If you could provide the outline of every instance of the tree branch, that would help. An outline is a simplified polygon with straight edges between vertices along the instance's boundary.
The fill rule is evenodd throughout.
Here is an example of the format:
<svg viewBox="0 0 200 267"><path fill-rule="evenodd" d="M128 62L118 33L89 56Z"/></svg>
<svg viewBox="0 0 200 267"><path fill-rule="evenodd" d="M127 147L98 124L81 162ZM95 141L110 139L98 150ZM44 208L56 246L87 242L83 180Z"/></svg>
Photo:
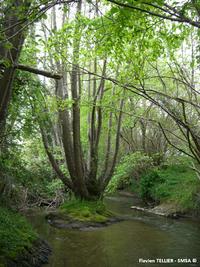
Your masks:
<svg viewBox="0 0 200 267"><path fill-rule="evenodd" d="M45 133L41 125L39 125L41 133L43 144L49 160L51 164L52 167L58 176L65 185L70 189L74 188L73 187L72 183L68 177L62 172L57 162L49 148L48 141Z"/></svg>
<svg viewBox="0 0 200 267"><path fill-rule="evenodd" d="M195 27L200 28L200 24L198 21L194 21L191 19L185 16L179 12L174 8L166 4L163 5L168 9L165 9L156 5L151 4L143 2L141 3L145 5L150 5L159 10L160 11L161 9L164 13L163 14L154 12L146 9L129 4L120 3L120 2L113 0L106 0L121 7L139 11L150 15L152 16L161 18L176 22L183 23L187 23ZM174 12L173 14L168 10L172 10ZM172 16L168 16L168 14L170 15Z"/></svg>
<svg viewBox="0 0 200 267"><path fill-rule="evenodd" d="M16 70L17 69L25 71L36 74L41 75L46 77L51 78L58 80L62 78L62 75L61 74L49 72L44 70L40 70L32 67L20 64L18 64L14 66Z"/></svg>

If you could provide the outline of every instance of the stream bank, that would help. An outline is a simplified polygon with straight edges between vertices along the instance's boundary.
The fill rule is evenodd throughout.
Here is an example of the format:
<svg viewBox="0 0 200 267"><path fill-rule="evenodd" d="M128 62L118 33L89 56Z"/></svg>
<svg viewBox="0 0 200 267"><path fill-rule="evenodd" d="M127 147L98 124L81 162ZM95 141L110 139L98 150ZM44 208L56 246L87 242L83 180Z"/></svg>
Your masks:
<svg viewBox="0 0 200 267"><path fill-rule="evenodd" d="M187 264L183 265L176 263L169 265L173 267L187 266L192 267L198 267L200 262L199 255L200 242L199 238L200 232L200 226L199 221L191 220L184 218L177 220L172 219L139 212L135 210L130 209L131 205L138 205L139 200L133 201L132 197L119 196L111 196L105 199L106 205L108 209L119 214L127 219L109 226L100 228L93 231L88 230L82 231L78 231L74 229L60 229L53 227L46 222L45 215L42 210L31 212L27 217L42 238L47 240L52 249L52 253L49 259L49 263L44 267L120 267L124 266L129 267L141 267L140 258L146 259L165 258L173 258L174 260L188 258L197 258L198 262L195 264ZM151 264L151 267L163 267L163 264Z"/></svg>
<svg viewBox="0 0 200 267"><path fill-rule="evenodd" d="M0 207L0 267L41 267L43 264L48 262L48 258L51 251L49 246L46 241L40 239L37 233L26 219L25 217L10 208Z"/></svg>
<svg viewBox="0 0 200 267"><path fill-rule="evenodd" d="M104 221L101 222L85 221L76 220L71 217L66 215L64 216L59 213L55 212L51 212L45 216L46 219L49 224L57 228L71 229L80 230L93 230L104 227L109 226L112 224L117 223L124 220L122 217L112 217L108 218Z"/></svg>
<svg viewBox="0 0 200 267"><path fill-rule="evenodd" d="M159 204L152 203L148 203L148 205L135 193L133 193L129 191L122 190L117 193L121 196L128 197L132 198L135 205L131 205L130 208L139 211L156 215L171 218L177 219L180 218L189 218L200 219L200 214L198 210L196 209L192 209L184 210L181 206L174 202L163 202Z"/></svg>
<svg viewBox="0 0 200 267"><path fill-rule="evenodd" d="M48 259L50 254L51 254L51 250L50 247L47 242L41 239L37 239L37 240L33 242L32 246L29 248L25 248L23 252L18 255L15 259L7 259L5 266L8 267L40 267L48 263Z"/></svg>

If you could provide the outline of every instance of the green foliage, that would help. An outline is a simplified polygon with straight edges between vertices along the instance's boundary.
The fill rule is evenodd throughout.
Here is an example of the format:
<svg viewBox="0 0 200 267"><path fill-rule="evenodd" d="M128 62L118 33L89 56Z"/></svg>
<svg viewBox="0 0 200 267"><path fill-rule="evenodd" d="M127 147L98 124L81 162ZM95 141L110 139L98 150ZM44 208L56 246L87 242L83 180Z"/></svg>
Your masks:
<svg viewBox="0 0 200 267"><path fill-rule="evenodd" d="M194 210L199 207L198 198L198 194L200 191L200 185L195 173L187 164L172 164L174 165L167 166L159 169L155 169L146 175L142 176L140 183L140 193L141 197L145 200L153 200L157 202L171 202L176 204L184 211L189 209Z"/></svg>
<svg viewBox="0 0 200 267"><path fill-rule="evenodd" d="M141 177L139 189L139 193L142 199L145 200L152 200L154 199L152 194L152 190L153 190L156 184L161 183L162 183L162 179L161 178L156 170L151 170L146 174Z"/></svg>
<svg viewBox="0 0 200 267"><path fill-rule="evenodd" d="M198 180L194 171L190 169L187 165L172 165L165 169L159 171L159 175L164 181L163 183L158 185L154 190L154 198L156 199L160 199L161 201L165 200L169 200L174 202L181 206L184 209L193 209L197 208L196 205L195 201L196 199L196 195L200 189L199 181Z"/></svg>
<svg viewBox="0 0 200 267"><path fill-rule="evenodd" d="M0 167L1 171L5 176L10 177L11 181L14 175L15 178L15 181L21 181L22 183L31 175L25 167L25 163L21 158L20 152L18 149L14 149L11 151L7 151L3 154L0 155Z"/></svg>
<svg viewBox="0 0 200 267"><path fill-rule="evenodd" d="M31 143L31 149L30 151L27 144L25 151L18 148L10 150L0 155L0 201L5 205L18 207L22 205L28 204L37 203L40 198L47 199L54 197L59 190L60 194L64 187L62 182L58 179L54 179L53 174L45 156L42 151L37 151L38 147L34 147L34 144Z"/></svg>
<svg viewBox="0 0 200 267"><path fill-rule="evenodd" d="M57 15L66 19L62 26L58 18L57 27L48 31L44 21L49 15L38 13L40 7L47 4L47 1L32 1L28 19L34 22L38 17L43 18L42 30L32 27L24 43L19 63L28 64L37 68L38 64L54 71L62 71L64 75L63 83L67 89L66 100L54 96L55 84L52 80L42 84L35 74L20 71L16 71L16 75L14 80L12 101L10 105L6 129L7 136L6 141L10 146L0 157L0 168L6 177L5 181L10 181L11 186L15 183L20 196L20 186L28 187L35 197L42 196L53 196L56 191L63 189L61 182L54 180L43 149L40 134L40 127L46 130L49 147L63 173L67 173L63 158L62 144L59 149L53 133L54 124L59 126L58 111L71 110L75 103L70 92L71 77L69 75L74 57L74 43L81 41L78 56L78 64L81 68L78 85L80 94L77 98L80 104L81 138L83 155L88 155L90 138L88 138L89 129L88 122L94 103L93 97L98 90L92 92L92 88L102 88L99 81L102 71L102 62L106 57L107 63L106 75L110 80L105 80L104 97L97 96L96 111L102 110L101 122L102 126L98 158L98 170L99 174L104 164L104 160L109 117L112 111L111 147L110 152L114 151L116 130L116 119L119 113L119 101L122 96L121 83L125 85L128 90L124 96L125 104L123 110L122 135L125 129L128 136L133 133L133 127L140 135L141 129L137 126L138 117L154 121L161 122L167 130L167 135L172 143L179 146L185 146L183 138L185 130L173 129L174 125L169 118L155 108L154 114L148 110L141 97L143 89L147 88L147 92L152 93L151 99L158 100L160 106L164 105L164 110L169 114L174 114L195 126L198 122L198 116L194 116L195 106L183 107L181 101L177 106L169 97L165 98L162 94L157 97L153 90L175 97L186 96L187 82L181 83L178 75L176 78L176 68L171 60L177 54L180 58L180 51L177 51L191 32L186 25L163 20L158 17L115 5L107 5L100 17L86 11L92 7L85 6L84 15L80 14L76 21L73 16L68 16L71 11L70 6L63 7L65 15L56 9ZM155 162L160 163L163 150L158 150L159 146L165 148L165 143L156 143L158 136L147 135L150 131L147 126L146 133L146 139L151 145L149 155L158 152L151 158L139 152L125 156L121 160L108 187L109 193L131 185L133 190L137 190L141 175L140 190L142 198L159 200L172 197L173 190L179 184L165 174L162 175L161 170L156 170L147 174ZM194 8L196 4L174 2L180 13L186 16L193 17ZM147 4L140 1L126 1L127 2L140 8L144 7L151 11L155 11L151 1ZM23 20L26 14L26 7L22 4L13 12ZM5 68L10 67L10 61L0 57L0 64ZM134 147L140 142L131 136L134 150L142 150ZM8 50L12 50L12 45L8 40L3 46ZM82 217L90 217L90 210L85 209ZM4 4L8 13L14 11L8 8L10 0ZM164 2L157 0L153 2L161 8ZM187 77L191 77L190 68L195 66L192 61ZM126 148L122 147L121 155L125 154ZM185 201L183 196L178 196L179 200ZM186 200L191 197L185 192ZM92 125L98 129L98 122ZM174 136L169 133L172 128ZM87 78L87 70L91 73ZM93 76L92 72L96 72L97 76ZM179 140L176 144L175 135ZM94 68L94 58L97 66ZM118 82L111 83L116 78ZM181 113L186 107L185 114ZM135 111L131 108L136 105ZM162 9L157 8L156 12ZM193 32L196 38L197 33ZM194 145L189 144L188 148ZM55 20L51 16L51 21ZM126 114L130 114L128 119Z"/></svg>
<svg viewBox="0 0 200 267"><path fill-rule="evenodd" d="M67 202L63 204L60 208L63 213L65 213L74 219L81 221L104 222L107 221L108 217L109 217L113 214L112 213L106 209L105 204L101 201L88 201L72 200L74 201Z"/></svg>
<svg viewBox="0 0 200 267"><path fill-rule="evenodd" d="M30 247L32 243L37 237L36 233L34 231L31 226L26 220L25 218L14 212L1 207L0 208L0 254L2 257L9 258L15 258L18 254L22 253L24 249Z"/></svg>
<svg viewBox="0 0 200 267"><path fill-rule="evenodd" d="M56 191L64 190L64 186L63 182L59 179L55 179L47 183L46 187L46 191L49 196L54 196Z"/></svg>
<svg viewBox="0 0 200 267"><path fill-rule="evenodd" d="M45 201L45 199L48 201L52 200L54 202L55 200L55 205L58 206L61 202L62 204L64 200L68 198L68 194L66 188L61 180L57 178L56 178L49 181L46 179L38 181L38 183L31 184L29 188L29 196L28 203L36 202L36 204L40 198L43 201Z"/></svg>
<svg viewBox="0 0 200 267"><path fill-rule="evenodd" d="M0 199L1 203L5 203L7 205L17 204L20 200L21 196L20 189L20 185L22 185L24 181L28 178L30 174L25 167L22 160L21 159L19 151L17 149L13 149L12 152L7 151L3 154L0 155L0 171L1 169L0 176Z"/></svg>
<svg viewBox="0 0 200 267"><path fill-rule="evenodd" d="M145 173L153 167L153 159L146 155L140 152L137 152L132 154L124 156L116 168L115 172L108 186L107 191L110 192L114 192L118 189L126 188L127 187L139 180L141 175Z"/></svg>

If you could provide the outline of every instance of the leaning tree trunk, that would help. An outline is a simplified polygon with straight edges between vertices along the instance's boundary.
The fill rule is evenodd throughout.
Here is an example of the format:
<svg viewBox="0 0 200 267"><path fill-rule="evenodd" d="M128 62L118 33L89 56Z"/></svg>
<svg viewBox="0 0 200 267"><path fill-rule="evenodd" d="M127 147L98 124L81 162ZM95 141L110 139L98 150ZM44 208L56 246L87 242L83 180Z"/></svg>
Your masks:
<svg viewBox="0 0 200 267"><path fill-rule="evenodd" d="M8 6L4 8L2 13L0 14L2 18L1 17L2 25L1 32L3 32L1 37L0 48L0 109L0 140L3 133L8 107L12 93L12 85L14 76L15 68L15 64L17 63L23 43L25 38L24 29L26 22L26 14L30 6L31 1L11 1L9 8Z"/></svg>

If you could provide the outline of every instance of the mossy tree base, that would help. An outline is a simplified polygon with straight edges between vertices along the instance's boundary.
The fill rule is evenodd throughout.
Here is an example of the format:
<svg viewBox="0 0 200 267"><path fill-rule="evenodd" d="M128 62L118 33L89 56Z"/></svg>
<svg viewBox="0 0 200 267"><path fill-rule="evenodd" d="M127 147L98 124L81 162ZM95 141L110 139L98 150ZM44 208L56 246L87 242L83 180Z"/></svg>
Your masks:
<svg viewBox="0 0 200 267"><path fill-rule="evenodd" d="M93 229L97 228L104 227L117 222L122 221L122 218L111 212L107 210L103 202L99 201L84 201L74 200L76 201L71 201L64 204L60 207L59 211L54 212L50 212L46 217L46 218L51 225L58 228L74 229L81 230Z"/></svg>

